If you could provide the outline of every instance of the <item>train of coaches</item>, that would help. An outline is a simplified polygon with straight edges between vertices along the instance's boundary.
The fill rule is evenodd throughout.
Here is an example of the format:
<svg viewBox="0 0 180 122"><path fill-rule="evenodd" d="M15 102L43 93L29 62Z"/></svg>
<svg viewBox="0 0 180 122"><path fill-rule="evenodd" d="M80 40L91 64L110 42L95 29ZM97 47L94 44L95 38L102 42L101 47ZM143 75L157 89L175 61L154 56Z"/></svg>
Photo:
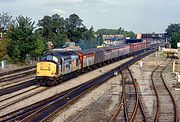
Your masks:
<svg viewBox="0 0 180 122"><path fill-rule="evenodd" d="M69 77L78 75L79 73L89 69L93 68L109 63L114 60L118 60L131 54L148 48L150 47L150 43L146 41L141 42L133 43L122 46L115 46L99 48L82 50L76 51L51 51L44 55L39 63L37 63L36 77L38 81L39 82L44 85L53 85L63 81Z"/></svg>

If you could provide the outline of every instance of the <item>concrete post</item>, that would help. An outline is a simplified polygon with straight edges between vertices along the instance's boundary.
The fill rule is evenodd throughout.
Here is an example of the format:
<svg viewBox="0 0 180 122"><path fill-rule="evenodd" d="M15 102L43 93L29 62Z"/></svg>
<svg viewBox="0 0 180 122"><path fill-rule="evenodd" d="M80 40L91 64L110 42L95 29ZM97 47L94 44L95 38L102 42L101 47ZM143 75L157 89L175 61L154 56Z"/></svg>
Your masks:
<svg viewBox="0 0 180 122"><path fill-rule="evenodd" d="M173 73L175 73L175 61L173 61Z"/></svg>
<svg viewBox="0 0 180 122"><path fill-rule="evenodd" d="M3 70L6 66L6 60L2 60L4 61L1 61L1 67Z"/></svg>
<svg viewBox="0 0 180 122"><path fill-rule="evenodd" d="M142 67L143 67L143 61L139 61L139 66Z"/></svg>

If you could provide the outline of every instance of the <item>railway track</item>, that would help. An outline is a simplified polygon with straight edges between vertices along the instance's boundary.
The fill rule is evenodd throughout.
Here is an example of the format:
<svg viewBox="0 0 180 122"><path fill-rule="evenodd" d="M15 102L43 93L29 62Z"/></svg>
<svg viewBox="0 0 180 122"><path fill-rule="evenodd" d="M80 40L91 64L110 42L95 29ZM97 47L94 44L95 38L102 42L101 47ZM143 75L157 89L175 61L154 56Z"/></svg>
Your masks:
<svg viewBox="0 0 180 122"><path fill-rule="evenodd" d="M23 82L23 81L31 78L34 77L35 73L35 69L30 69L30 70L18 72L19 73L15 73L8 75L7 75L0 77L0 89L1 89L14 85L16 85Z"/></svg>
<svg viewBox="0 0 180 122"><path fill-rule="evenodd" d="M18 78L20 78L33 74L35 74L35 69L34 68L26 71L22 71L17 73L14 73L9 75L1 76L0 79L0 83L14 80Z"/></svg>
<svg viewBox="0 0 180 122"><path fill-rule="evenodd" d="M5 77L3 76L11 75L22 72L29 70L30 70L34 69L35 71L36 66L31 66L27 67L14 70L8 71L7 71L0 73L0 77Z"/></svg>
<svg viewBox="0 0 180 122"><path fill-rule="evenodd" d="M32 79L25 82L20 83L16 85L11 86L6 88L0 89L0 96L1 96L12 93L16 91L21 90L26 88L37 84L36 80L33 78Z"/></svg>
<svg viewBox="0 0 180 122"><path fill-rule="evenodd" d="M154 121L157 122L159 121L168 122L172 121L177 122L179 121L178 114L177 106L175 101L171 92L167 86L163 78L162 73L167 66L170 62L169 61L165 61L164 64L161 64L155 68L151 75L151 78L153 86L155 91L156 99L156 104L157 104L156 108L156 112L154 116Z"/></svg>
<svg viewBox="0 0 180 122"><path fill-rule="evenodd" d="M41 88L41 90L38 86L36 87L35 87L31 89L25 91L18 94L16 94L10 97L0 100L0 104L1 102L0 106L0 110L2 110L19 102L24 100L37 94L49 89L50 88Z"/></svg>
<svg viewBox="0 0 180 122"><path fill-rule="evenodd" d="M77 99L81 97L89 91L101 84L108 79L114 76L114 72L119 72L124 69L131 65L142 58L156 51L154 50L153 50L140 55L118 67L102 75L79 86L72 90L66 91L62 93L58 94L50 99L50 98L47 99L32 105L27 108L23 108L21 109L6 115L0 117L0 121L37 121L50 120L56 112L60 111L61 110L71 103L75 102Z"/></svg>
<svg viewBox="0 0 180 122"><path fill-rule="evenodd" d="M129 122L138 121L142 121L147 122L147 119L145 115L145 111L144 111L140 95L138 94L140 93L138 89L139 89L138 85L136 81L133 77L131 72L128 68L127 70L122 71L122 93L121 100L120 100L118 108L115 113L112 117L110 121L110 122L119 121L125 121Z"/></svg>

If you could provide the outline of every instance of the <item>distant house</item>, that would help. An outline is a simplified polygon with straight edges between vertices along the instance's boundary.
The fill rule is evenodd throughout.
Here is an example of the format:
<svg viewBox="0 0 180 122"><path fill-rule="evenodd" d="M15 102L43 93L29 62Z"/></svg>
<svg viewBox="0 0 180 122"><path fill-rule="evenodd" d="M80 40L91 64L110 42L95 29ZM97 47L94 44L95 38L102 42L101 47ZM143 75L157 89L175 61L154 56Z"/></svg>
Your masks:
<svg viewBox="0 0 180 122"><path fill-rule="evenodd" d="M122 43L124 43L125 39L125 37L121 34L118 34L114 35L103 35L104 44L107 45L118 45Z"/></svg>
<svg viewBox="0 0 180 122"><path fill-rule="evenodd" d="M141 39L149 41L153 43L160 42L165 42L166 41L166 37L165 33L141 33L136 35L138 36L135 38L140 39Z"/></svg>

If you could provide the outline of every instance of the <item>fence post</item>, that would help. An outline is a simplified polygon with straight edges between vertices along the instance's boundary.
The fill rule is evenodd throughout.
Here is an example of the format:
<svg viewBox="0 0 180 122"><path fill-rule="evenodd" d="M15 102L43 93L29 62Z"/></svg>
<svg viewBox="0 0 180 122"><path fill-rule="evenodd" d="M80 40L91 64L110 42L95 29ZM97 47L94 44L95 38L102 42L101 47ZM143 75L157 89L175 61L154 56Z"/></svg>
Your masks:
<svg viewBox="0 0 180 122"><path fill-rule="evenodd" d="M6 60L2 60L4 61L1 61L1 67L3 70L6 66Z"/></svg>

